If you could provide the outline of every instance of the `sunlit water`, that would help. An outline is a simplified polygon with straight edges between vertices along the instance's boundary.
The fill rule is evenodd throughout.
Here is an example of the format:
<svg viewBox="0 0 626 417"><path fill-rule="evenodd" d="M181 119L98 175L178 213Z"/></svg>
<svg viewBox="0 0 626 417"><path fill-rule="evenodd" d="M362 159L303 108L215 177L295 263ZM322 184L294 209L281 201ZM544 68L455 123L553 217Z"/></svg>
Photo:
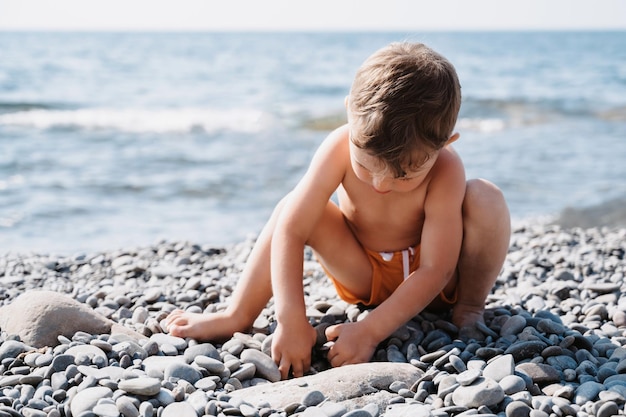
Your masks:
<svg viewBox="0 0 626 417"><path fill-rule="evenodd" d="M258 233L276 202L298 182L315 150L331 128L344 119L343 104L356 69L368 55L391 41L423 41L449 58L456 66L462 84L463 104L457 128L462 138L455 146L464 160L469 177L487 177L504 190L514 219L554 215L567 206L577 207L598 204L626 195L626 32L606 33L240 34L57 34L0 33L0 248L4 251L33 251L59 253L101 250L154 243L158 239L185 239L200 243L227 244Z"/></svg>

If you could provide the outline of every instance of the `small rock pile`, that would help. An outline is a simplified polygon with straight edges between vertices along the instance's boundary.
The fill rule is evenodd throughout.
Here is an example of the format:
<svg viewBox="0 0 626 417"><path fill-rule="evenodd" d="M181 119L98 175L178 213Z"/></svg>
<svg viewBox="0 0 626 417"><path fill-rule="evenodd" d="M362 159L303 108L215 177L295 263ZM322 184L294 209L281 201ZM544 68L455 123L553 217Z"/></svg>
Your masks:
<svg viewBox="0 0 626 417"><path fill-rule="evenodd" d="M486 306L485 323L469 331L452 326L447 317L422 312L380 345L371 363L331 369L325 358L323 331L330 324L359 320L369 310L340 301L317 263L309 256L305 264L304 278L308 316L320 335L314 351L311 375L282 382L269 353L275 321L271 302L248 333L239 333L223 343L204 343L173 337L163 332L163 319L175 308L208 313L224 309L253 243L249 240L224 249L181 242L161 242L149 247L67 257L38 254L5 254L0 256L0 298L5 307L15 302L19 296L39 289L62 293L126 331L99 334L79 331L71 335L58 334L55 345L32 346L20 339L19 332L3 330L0 340L0 416L132 417L211 416L281 417L291 415L307 417L448 416L493 415L506 417L607 416L625 414L626 388L626 288L624 284L626 241L626 229L565 229L537 224L515 229L507 259ZM0 323L18 324L22 314L2 315L9 309L0 308Z"/></svg>

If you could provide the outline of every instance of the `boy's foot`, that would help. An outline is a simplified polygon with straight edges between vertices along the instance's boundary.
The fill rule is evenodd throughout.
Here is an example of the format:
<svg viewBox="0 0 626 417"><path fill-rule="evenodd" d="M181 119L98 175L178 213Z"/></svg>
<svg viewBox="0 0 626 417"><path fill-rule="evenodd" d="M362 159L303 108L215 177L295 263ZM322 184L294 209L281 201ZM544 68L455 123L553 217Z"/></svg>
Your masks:
<svg viewBox="0 0 626 417"><path fill-rule="evenodd" d="M460 329L464 327L473 327L477 323L484 323L484 308L481 306L476 306L458 303L453 308L452 318L452 322Z"/></svg>
<svg viewBox="0 0 626 417"><path fill-rule="evenodd" d="M484 324L484 316L483 318L484 308L459 303L454 306L452 317L452 321L459 329L459 339L467 341L472 340L481 341L485 339L485 335L483 333L477 326L477 324Z"/></svg>
<svg viewBox="0 0 626 417"><path fill-rule="evenodd" d="M187 312L180 310L173 310L165 320L166 325L166 329L171 335L184 338L190 338L202 341L211 341L227 339L231 337L235 332L245 330L247 326L243 325L234 317L224 312L220 312L208 314Z"/></svg>

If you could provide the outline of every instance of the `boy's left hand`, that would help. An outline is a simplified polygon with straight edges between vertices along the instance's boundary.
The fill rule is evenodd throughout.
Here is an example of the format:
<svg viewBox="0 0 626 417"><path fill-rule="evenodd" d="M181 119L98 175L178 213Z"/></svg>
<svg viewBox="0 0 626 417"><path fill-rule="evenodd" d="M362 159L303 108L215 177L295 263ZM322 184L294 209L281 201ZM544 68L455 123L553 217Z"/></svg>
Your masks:
<svg viewBox="0 0 626 417"><path fill-rule="evenodd" d="M330 326L325 331L327 339L335 342L330 348L327 356L329 361L333 367L337 367L345 365L368 362L372 357L378 343L367 330L365 326L360 321L355 323L348 323Z"/></svg>

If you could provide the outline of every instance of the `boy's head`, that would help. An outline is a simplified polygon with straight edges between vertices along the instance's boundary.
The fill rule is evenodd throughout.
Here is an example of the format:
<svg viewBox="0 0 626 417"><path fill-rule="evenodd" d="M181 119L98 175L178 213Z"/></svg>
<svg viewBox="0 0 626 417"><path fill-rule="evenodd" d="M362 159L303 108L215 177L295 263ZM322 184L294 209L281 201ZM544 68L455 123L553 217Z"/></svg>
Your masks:
<svg viewBox="0 0 626 417"><path fill-rule="evenodd" d="M389 166L395 176L401 177L412 167L419 167L434 152L442 148L451 136L455 125L461 102L460 86L455 69L448 60L423 44L415 43L393 43L371 55L357 71L348 100L348 111L351 139L356 146L379 158Z"/></svg>

